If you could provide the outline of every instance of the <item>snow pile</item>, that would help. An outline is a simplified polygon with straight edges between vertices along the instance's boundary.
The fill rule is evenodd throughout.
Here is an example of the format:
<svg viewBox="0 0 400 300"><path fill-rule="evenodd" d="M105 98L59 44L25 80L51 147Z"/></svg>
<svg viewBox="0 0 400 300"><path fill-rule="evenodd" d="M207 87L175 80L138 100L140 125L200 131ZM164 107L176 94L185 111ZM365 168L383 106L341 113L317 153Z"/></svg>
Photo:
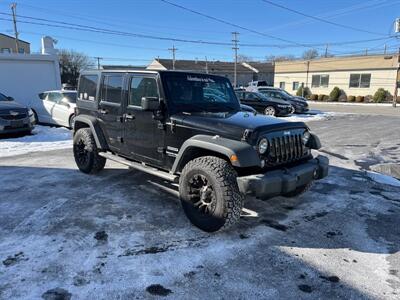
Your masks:
<svg viewBox="0 0 400 300"><path fill-rule="evenodd" d="M369 171L367 171L367 175L374 181L380 183L398 187L400 187L400 181L390 176L378 173Z"/></svg>
<svg viewBox="0 0 400 300"><path fill-rule="evenodd" d="M61 128L43 126L37 125L33 131L33 134L15 138L0 139L0 157L5 157L18 155L33 152L54 150L68 148L72 147L72 131L65 128Z"/></svg>
<svg viewBox="0 0 400 300"><path fill-rule="evenodd" d="M317 110L311 110L307 113L303 114L293 114L288 117L280 117L280 119L293 122L301 122L318 121L327 119L331 118L336 115L338 115L338 113L332 112L324 112Z"/></svg>

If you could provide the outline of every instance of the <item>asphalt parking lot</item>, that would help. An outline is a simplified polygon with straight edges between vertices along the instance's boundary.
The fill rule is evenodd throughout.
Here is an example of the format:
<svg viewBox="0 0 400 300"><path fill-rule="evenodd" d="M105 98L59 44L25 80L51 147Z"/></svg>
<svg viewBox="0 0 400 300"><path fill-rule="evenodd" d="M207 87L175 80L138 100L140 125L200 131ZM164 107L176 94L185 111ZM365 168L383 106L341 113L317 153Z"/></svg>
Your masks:
<svg viewBox="0 0 400 300"><path fill-rule="evenodd" d="M204 233L191 225L180 208L176 187L153 177L107 162L106 170L94 177L78 172L70 149L60 149L0 157L0 299L72 299L135 299L164 297L174 299L204 298L215 299L274 299L279 298L302 299L337 298L356 299L400 299L400 187L385 184L372 180L368 170L381 163L400 164L400 140L399 117L364 115L333 115L325 120L309 122L309 127L318 134L324 146L320 153L329 156L332 165L330 175L314 185L311 191L297 198L276 197L266 201L248 198L239 224L226 232L212 234Z"/></svg>

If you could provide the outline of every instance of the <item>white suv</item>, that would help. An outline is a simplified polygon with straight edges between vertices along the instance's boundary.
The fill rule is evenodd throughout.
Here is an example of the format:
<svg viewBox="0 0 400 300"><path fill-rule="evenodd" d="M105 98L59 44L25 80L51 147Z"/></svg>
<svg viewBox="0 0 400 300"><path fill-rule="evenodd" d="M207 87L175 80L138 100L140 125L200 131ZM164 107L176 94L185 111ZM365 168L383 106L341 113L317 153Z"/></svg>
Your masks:
<svg viewBox="0 0 400 300"><path fill-rule="evenodd" d="M73 128L74 123L77 92L68 90L57 90L55 91L47 91L39 94L39 99L33 102L31 108L34 112L37 123L42 123L59 125L71 128Z"/></svg>

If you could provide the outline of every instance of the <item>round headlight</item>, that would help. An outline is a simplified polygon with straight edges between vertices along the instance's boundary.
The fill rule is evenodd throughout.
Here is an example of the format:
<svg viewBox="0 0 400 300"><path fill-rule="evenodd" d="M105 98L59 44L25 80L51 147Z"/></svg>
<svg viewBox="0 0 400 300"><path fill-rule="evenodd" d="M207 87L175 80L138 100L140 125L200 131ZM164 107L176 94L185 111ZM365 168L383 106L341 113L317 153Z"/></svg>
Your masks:
<svg viewBox="0 0 400 300"><path fill-rule="evenodd" d="M258 149L260 154L265 154L267 152L269 144L267 139L266 138L262 138L259 143Z"/></svg>
<svg viewBox="0 0 400 300"><path fill-rule="evenodd" d="M309 140L311 136L310 132L309 131L305 131L303 134L302 140L304 145L307 144L307 143Z"/></svg>
<svg viewBox="0 0 400 300"><path fill-rule="evenodd" d="M32 109L29 108L28 110L28 114L29 116L33 116L33 114L34 114Z"/></svg>

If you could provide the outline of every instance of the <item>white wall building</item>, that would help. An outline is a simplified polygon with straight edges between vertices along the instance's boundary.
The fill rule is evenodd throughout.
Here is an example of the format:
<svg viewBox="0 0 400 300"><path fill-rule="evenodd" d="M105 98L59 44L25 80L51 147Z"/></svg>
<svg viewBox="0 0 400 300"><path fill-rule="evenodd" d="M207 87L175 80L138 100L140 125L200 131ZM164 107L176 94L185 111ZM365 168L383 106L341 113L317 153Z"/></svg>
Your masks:
<svg viewBox="0 0 400 300"><path fill-rule="evenodd" d="M38 101L38 94L44 91L61 89L61 82L58 57L51 41L51 38L46 37L42 39L42 54L28 54L6 53L0 53L0 92L8 96L13 97L17 101L28 106L34 101Z"/></svg>

